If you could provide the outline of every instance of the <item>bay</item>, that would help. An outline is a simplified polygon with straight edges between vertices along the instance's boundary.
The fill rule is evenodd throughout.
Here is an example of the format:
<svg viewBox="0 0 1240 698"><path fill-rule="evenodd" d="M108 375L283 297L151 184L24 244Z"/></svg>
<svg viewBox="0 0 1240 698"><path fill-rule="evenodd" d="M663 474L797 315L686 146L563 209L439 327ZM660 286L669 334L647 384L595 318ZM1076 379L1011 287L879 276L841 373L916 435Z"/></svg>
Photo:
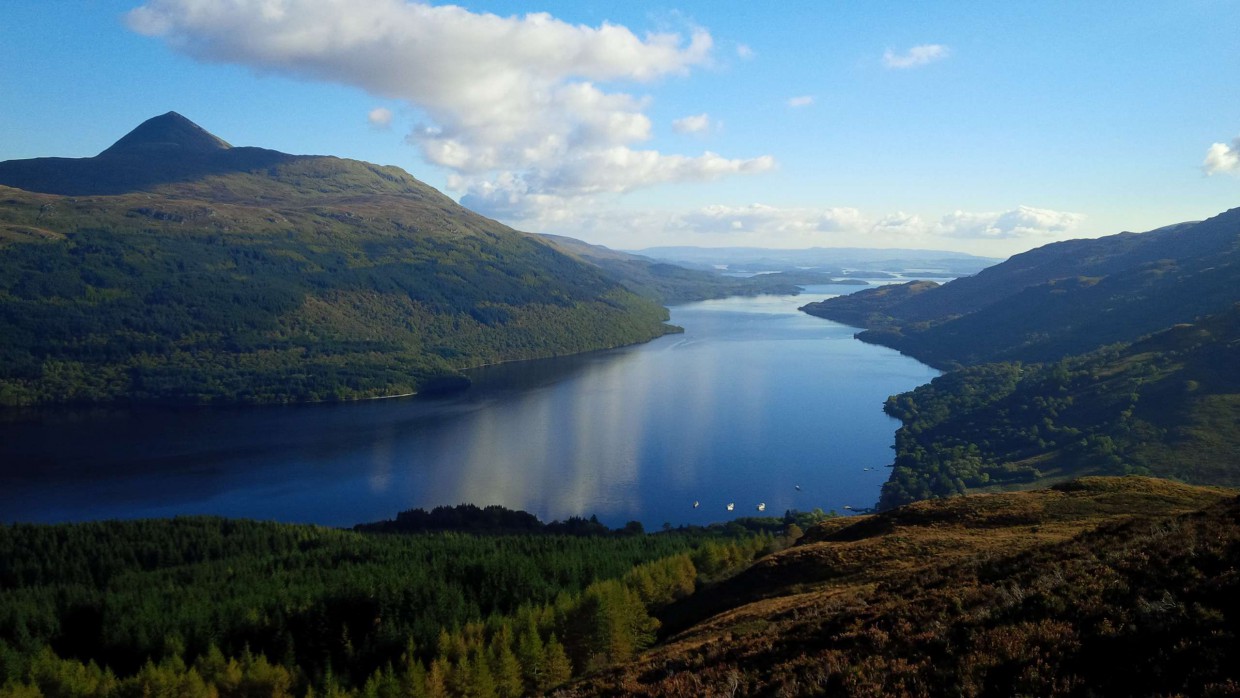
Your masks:
<svg viewBox="0 0 1240 698"><path fill-rule="evenodd" d="M472 372L473 388L446 398L405 398L330 405L232 408L49 410L34 418L0 424L0 521L51 522L205 514L341 526L393 517L398 510L467 502L525 509L546 520L595 515L612 526L636 519L650 529L668 524L707 523L755 513L760 502L771 516L793 509L845 510L873 506L888 471L896 422L881 411L885 398L931 380L938 372L896 352L852 339L855 329L799 313L798 305L858 288L820 285L799 296L767 296L709 301L673 307L671 321L686 330L646 344L586 355L488 367Z"/></svg>

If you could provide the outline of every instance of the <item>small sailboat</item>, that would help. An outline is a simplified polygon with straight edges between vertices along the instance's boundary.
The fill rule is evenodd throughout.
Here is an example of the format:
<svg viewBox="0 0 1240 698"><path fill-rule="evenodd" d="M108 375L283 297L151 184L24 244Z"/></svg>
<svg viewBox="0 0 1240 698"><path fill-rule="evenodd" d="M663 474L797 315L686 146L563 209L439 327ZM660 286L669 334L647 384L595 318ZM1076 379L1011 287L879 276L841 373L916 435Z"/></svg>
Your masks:
<svg viewBox="0 0 1240 698"><path fill-rule="evenodd" d="M696 500L695 500L692 505L694 509L695 509L699 508L700 504L700 502Z"/></svg>
<svg viewBox="0 0 1240 698"><path fill-rule="evenodd" d="M726 509L730 512L734 510L734 506L735 506L733 502L731 502L726 505Z"/></svg>
<svg viewBox="0 0 1240 698"><path fill-rule="evenodd" d="M761 512L765 511L766 505L764 502L757 504L756 509L757 511Z"/></svg>

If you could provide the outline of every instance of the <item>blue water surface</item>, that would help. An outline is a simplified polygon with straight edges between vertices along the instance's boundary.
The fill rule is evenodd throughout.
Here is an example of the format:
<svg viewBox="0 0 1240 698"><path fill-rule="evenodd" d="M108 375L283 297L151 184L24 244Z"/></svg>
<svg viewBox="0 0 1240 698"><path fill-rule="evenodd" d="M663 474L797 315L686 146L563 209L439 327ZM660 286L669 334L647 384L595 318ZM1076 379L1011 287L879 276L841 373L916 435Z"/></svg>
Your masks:
<svg viewBox="0 0 1240 698"><path fill-rule="evenodd" d="M896 421L881 412L885 398L931 380L936 371L896 352L852 339L855 329L799 313L797 306L857 287L818 285L800 296L733 298L674 306L671 321L686 330L643 345L573 357L490 367L473 372L474 388L447 398L404 398L329 405L216 409L54 410L0 425L0 521L50 522L204 514L342 526L392 517L402 509L468 502L524 509L546 520L595 515L611 526L638 519L649 529L753 514L763 502L768 516L792 509L872 507L889 472Z"/></svg>

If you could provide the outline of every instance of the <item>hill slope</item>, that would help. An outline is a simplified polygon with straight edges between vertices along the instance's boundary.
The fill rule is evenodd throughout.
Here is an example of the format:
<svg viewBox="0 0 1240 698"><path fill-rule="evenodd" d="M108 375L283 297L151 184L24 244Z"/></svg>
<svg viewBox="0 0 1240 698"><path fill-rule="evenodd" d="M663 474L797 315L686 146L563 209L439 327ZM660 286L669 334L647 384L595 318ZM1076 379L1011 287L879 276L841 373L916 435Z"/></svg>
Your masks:
<svg viewBox="0 0 1240 698"><path fill-rule="evenodd" d="M893 347L935 366L948 367L996 361L1048 361L1139 337L1203 315L1224 311L1240 298L1235 289L1240 286L1240 208L1201 222L1180 224L1142 234L1125 233L1104 238L1056 243L1021 254L975 275L935 287L925 285L879 298L874 290L809 304L802 309L811 314L865 327L860 339Z"/></svg>
<svg viewBox="0 0 1240 698"><path fill-rule="evenodd" d="M1240 420L1240 310L1240 306L1193 324L1179 325L1130 345L1122 345L1044 365L990 364L953 371L926 385L888 400L885 410L905 423L897 433L895 467L881 494L880 507L890 507L923 498L947 496L981 488L1018 486L1085 474L1151 474L1201 484L1239 486Z"/></svg>
<svg viewBox="0 0 1240 698"><path fill-rule="evenodd" d="M565 695L758 695L1230 695L1237 689L1240 673L1229 659L1239 650L1240 590L1240 502L1233 494L1140 478L1093 478L1038 492L974 496L914 504L885 514L828 521L809 531L798 546L763 558L745 573L681 602L666 621L682 630L631 664L573 685Z"/></svg>
<svg viewBox="0 0 1240 698"><path fill-rule="evenodd" d="M726 276L718 271L693 268L611 249L566 237L545 234L541 236L562 251L598 267L636 293L661 303L672 304L734 296L753 296L765 294L795 295L801 292L801 285L840 283L855 285L866 285L865 281L833 279L831 274L808 270L759 274L745 277Z"/></svg>
<svg viewBox="0 0 1240 698"><path fill-rule="evenodd" d="M256 148L234 148L174 113L148 121L95 158L0 162L0 257L0 404L125 401L257 402L337 399L414 392L471 365L579 352L647 340L667 332L665 309L630 292L601 272L531 237L469 211L398 169L330 157L294 156Z"/></svg>

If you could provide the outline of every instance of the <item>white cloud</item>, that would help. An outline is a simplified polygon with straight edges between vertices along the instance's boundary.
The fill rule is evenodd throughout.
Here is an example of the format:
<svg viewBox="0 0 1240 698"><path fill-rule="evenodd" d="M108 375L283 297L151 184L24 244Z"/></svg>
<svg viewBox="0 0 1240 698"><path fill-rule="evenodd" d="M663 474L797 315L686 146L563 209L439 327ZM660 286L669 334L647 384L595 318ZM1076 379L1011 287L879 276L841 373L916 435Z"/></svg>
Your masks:
<svg viewBox="0 0 1240 698"><path fill-rule="evenodd" d="M922 66L945 58L950 55L950 49L944 45L936 44L926 44L912 47L902 54L898 54L889 49L884 53L883 62L886 67L893 69L907 69Z"/></svg>
<svg viewBox="0 0 1240 698"><path fill-rule="evenodd" d="M379 107L371 110L368 114L368 120L371 125L377 128L385 129L390 127L393 117L393 112L389 109L383 107Z"/></svg>
<svg viewBox="0 0 1240 698"><path fill-rule="evenodd" d="M1207 175L1222 173L1233 174L1240 174L1240 137L1236 137L1230 145L1223 143L1214 143L1209 148L1202 166Z"/></svg>
<svg viewBox="0 0 1240 698"><path fill-rule="evenodd" d="M738 44L736 47L736 55L743 60L752 60L756 55L755 51L749 46L745 44Z"/></svg>
<svg viewBox="0 0 1240 698"><path fill-rule="evenodd" d="M703 133L709 131L711 124L708 114L704 113L703 114L688 116L673 121L673 129L678 133L684 134L691 133Z"/></svg>
<svg viewBox="0 0 1240 698"><path fill-rule="evenodd" d="M798 108L808 106L813 104L815 100L814 96L807 95L794 97L787 100L787 106L793 108Z"/></svg>
<svg viewBox="0 0 1240 698"><path fill-rule="evenodd" d="M732 175L757 174L774 169L776 164L773 158L766 156L749 159L729 159L708 151L699 156L664 155L652 150L637 150L619 146L610 149L583 151L572 155L552 168L522 173L506 172L494 177L457 177L450 182L455 190L465 192L461 203L486 215L527 217L541 205L566 206L574 200L593 195L623 193L642 187L671 182L706 182ZM582 207L589 208L589 202L577 202Z"/></svg>
<svg viewBox="0 0 1240 698"><path fill-rule="evenodd" d="M1007 211L978 213L957 211L937 220L913 213L900 212L872 214L850 207L780 207L757 203L742 206L714 205L688 210L628 211L609 204L613 202L568 194L551 195L524 189L524 183L516 179L500 186L493 182L472 189L462 200L467 206L502 219L519 229L562 234L624 249L656 244L739 245L792 248L823 246L893 247L958 249L1005 254L1022 247L1022 240L1035 240L1038 244L1068 237L1084 218L1079 214L1021 206Z"/></svg>
<svg viewBox="0 0 1240 698"><path fill-rule="evenodd" d="M853 208L782 208L759 204L746 206L730 206L718 205L708 206L680 217L683 227L696 233L718 233L726 231L744 231L765 236L787 238L791 236L808 239L818 238L820 233L861 232L867 225L860 212Z"/></svg>
<svg viewBox="0 0 1240 698"><path fill-rule="evenodd" d="M949 237L976 239L1000 239L1050 237L1060 236L1075 229L1085 218L1081 214L1022 206L1012 210L995 213L970 213L959 211L944 216L939 223L939 234Z"/></svg>
<svg viewBox="0 0 1240 698"><path fill-rule="evenodd" d="M144 35L160 37L174 48L201 60L241 64L259 71L351 85L386 99L401 99L417 107L428 119L414 128L406 140L419 148L426 160L468 177L473 185L484 176L501 183L518 179L533 194L545 185L549 192L622 191L663 182L710 179L727 174L761 171L774 164L769 157L734 161L709 153L694 158L632 147L652 137L647 98L603 88L609 82L641 83L682 74L709 62L714 40L706 29L686 27L684 34L665 32L636 35L626 27L607 23L597 27L570 24L543 13L506 17L407 0L373 0L363 3L340 0L150 0L127 15L128 26ZM587 165L627 168L624 172L592 173Z"/></svg>

